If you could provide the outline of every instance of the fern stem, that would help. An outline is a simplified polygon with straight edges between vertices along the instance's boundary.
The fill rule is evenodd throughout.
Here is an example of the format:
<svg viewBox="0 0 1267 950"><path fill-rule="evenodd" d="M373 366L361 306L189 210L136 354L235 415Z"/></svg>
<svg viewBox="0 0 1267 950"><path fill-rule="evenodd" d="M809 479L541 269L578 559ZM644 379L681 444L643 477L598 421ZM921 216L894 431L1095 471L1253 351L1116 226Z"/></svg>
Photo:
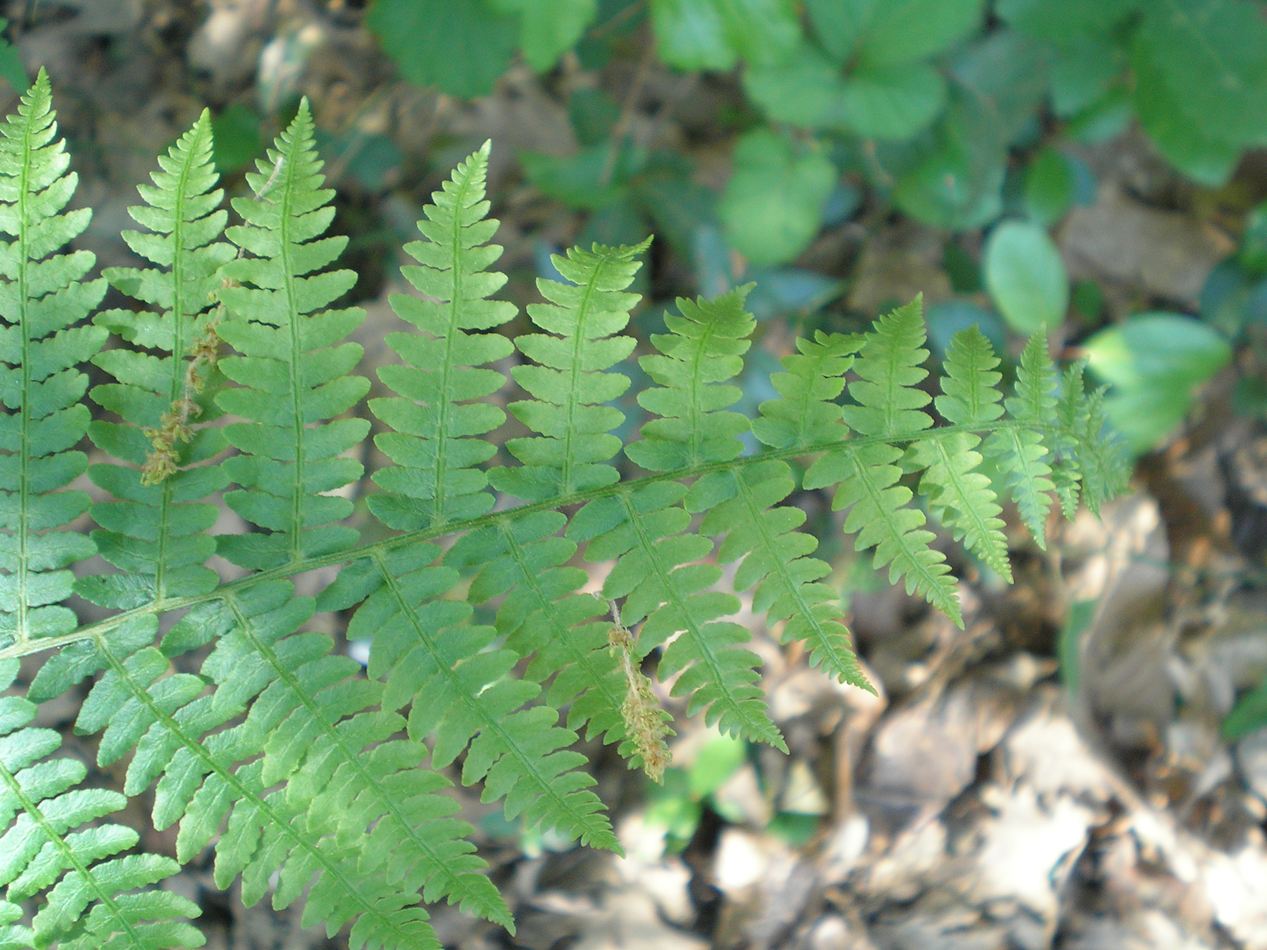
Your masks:
<svg viewBox="0 0 1267 950"><path fill-rule="evenodd" d="M17 288L18 308L17 323L21 329L22 353L20 369L23 398L20 413L20 467L18 501L18 531L17 601L13 647L30 644L29 621L29 534L30 466L33 443L30 430L32 420L28 394L32 391L31 367L32 359L31 320L28 306L29 296L28 262L29 252L28 202L32 154L31 138L33 118L29 115L23 127L22 160L17 198L18 230L16 241L18 253Z"/></svg>
<svg viewBox="0 0 1267 950"><path fill-rule="evenodd" d="M119 613L66 634L19 642L0 650L0 660L24 656L50 649L61 649L75 642L100 638L114 628L139 617L182 610L225 597L234 591L271 579L283 579L325 567L345 564L367 557L376 557L398 548L495 525L501 519L511 519L538 512L553 511L662 482L680 481L719 471L734 471L773 459L786 459L833 451L850 451L881 443L906 443L929 437L929 431L908 434L865 436L839 441L768 450L753 455L634 478L618 483L573 492L550 499L519 505L463 521L406 532L376 541L298 560L273 568L259 571L224 584L209 593L163 599ZM1002 420L980 425L948 425L935 428L934 433L968 432L976 434L1030 430L1057 435L1057 426Z"/></svg>

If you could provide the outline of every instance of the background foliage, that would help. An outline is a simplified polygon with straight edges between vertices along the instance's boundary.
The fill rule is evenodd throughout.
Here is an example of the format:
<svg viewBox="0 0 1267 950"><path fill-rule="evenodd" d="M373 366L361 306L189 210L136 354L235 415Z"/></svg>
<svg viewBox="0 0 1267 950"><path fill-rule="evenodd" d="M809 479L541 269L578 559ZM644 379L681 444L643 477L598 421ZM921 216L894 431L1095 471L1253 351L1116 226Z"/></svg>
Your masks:
<svg viewBox="0 0 1267 950"><path fill-rule="evenodd" d="M1210 444L1211 423L1253 433L1267 414L1267 180L1259 150L1267 138L1267 37L1262 4L1248 0L885 2L765 0L386 0L300 4L110 3L11 3L0 72L14 82L48 59L61 83L63 122L86 180L98 173L118 196L91 196L102 221L128 203L149 159L195 116L194 101L212 103L217 162L233 193L243 193L242 172L308 93L317 102L317 137L340 189L339 228L352 236L359 295L375 295L419 206L449 167L491 133L498 139L493 191L505 194L513 288L553 274L548 253L575 241L637 242L652 230L660 237L636 286L658 300L759 282L748 303L760 322L740 409L772 397L762 380L795 331L860 329L862 318L923 289L930 300L930 347L940 359L954 330L973 323L1015 360L1021 339L1040 326L1111 388L1109 410L1142 461L1140 484L1167 501L1165 486ZM1266 576L1253 478L1234 480L1226 453L1214 470L1248 489L1228 501L1232 524L1212 533L1246 556L1229 580L1174 537L1174 585L1199 601L1206 583L1254 593ZM1138 272L1078 263L1086 216L1102 207L1165 213L1196 236L1198 253L1142 223L1136 230ZM676 816L679 843L730 809L712 783L671 769L657 813ZM1240 687L1216 703L1227 742L1255 735L1267 720L1266 690ZM1079 630L1069 615L1060 653L1067 682L1079 683ZM640 337L660 328L658 308L634 316ZM234 8L248 31L215 45ZM159 49L170 65L134 67L131 79L111 81ZM832 582L860 586L846 564ZM550 847L510 829L518 845ZM1200 274L1194 285L1156 274ZM631 431L641 411L628 404Z"/></svg>

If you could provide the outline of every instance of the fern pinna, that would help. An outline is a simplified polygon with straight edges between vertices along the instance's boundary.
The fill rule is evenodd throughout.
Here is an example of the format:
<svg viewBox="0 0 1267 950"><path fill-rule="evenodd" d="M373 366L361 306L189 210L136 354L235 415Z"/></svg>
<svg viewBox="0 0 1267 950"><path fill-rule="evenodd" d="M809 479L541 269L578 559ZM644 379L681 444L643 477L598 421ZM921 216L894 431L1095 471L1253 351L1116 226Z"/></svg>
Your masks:
<svg viewBox="0 0 1267 950"><path fill-rule="evenodd" d="M0 947L197 947L196 906L162 886L184 864L213 847L215 881L280 908L304 899L304 921L349 931L353 947L438 946L425 905L445 900L512 930L513 921L459 815L450 774L524 821L599 848L620 849L577 741L598 736L654 776L664 768L672 722L643 671L648 661L686 708L736 736L784 747L761 694L759 662L735 616L741 592L829 675L866 690L836 596L792 493L826 488L859 549L873 549L875 564L961 624L955 583L926 511L985 566L1009 578L1001 499L1010 497L1040 544L1054 502L1071 516L1080 496L1093 509L1121 486L1125 469L1078 367L1058 378L1041 338L1029 343L1006 396L998 358L979 331L961 333L948 349L938 395L930 391L920 301L883 316L868 333L801 339L754 419L733 409L754 323L741 287L712 300L681 300L639 363L652 382L636 398L649 417L628 445L613 433L626 419L614 403L631 384L619 368L637 347L625 330L640 296L630 291L647 245L574 249L553 259L560 280L540 280L529 331L505 336L517 308L494 297L504 283L485 187L488 146L463 161L425 210L403 274L415 290L390 299L404 327L387 338L398 360L378 369L384 395L368 400L385 457L363 513L347 495L363 474L352 453L369 433L359 344L347 341L365 313L337 305L355 278L334 266L347 239L327 234L333 219L306 103L247 181L248 192L223 209L206 113L162 157L123 237L143 263L92 278L93 255L65 248L87 226L89 211L65 211L75 186L43 73L0 130L0 533ZM36 722L39 704L75 688L84 691L75 728L97 738L97 765L121 769L122 789L108 789ZM155 829L176 828L174 856L145 853L138 833L111 818L135 795L149 800ZM347 637L369 642L367 669L339 650L317 615L350 612ZM245 532L215 533L224 505L246 522ZM320 568L324 585L301 597L293 578ZM128 305L98 311L109 284ZM368 516L390 531L359 540ZM491 398L508 386L518 390L502 410ZM585 589L594 570L604 577L599 595Z"/></svg>

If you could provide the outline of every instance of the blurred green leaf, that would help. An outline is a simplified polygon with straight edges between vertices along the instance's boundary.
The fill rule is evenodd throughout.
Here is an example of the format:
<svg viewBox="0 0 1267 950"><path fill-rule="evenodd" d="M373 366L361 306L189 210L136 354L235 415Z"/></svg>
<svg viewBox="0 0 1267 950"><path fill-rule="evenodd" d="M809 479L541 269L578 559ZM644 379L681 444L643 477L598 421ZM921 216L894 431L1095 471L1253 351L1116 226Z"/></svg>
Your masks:
<svg viewBox="0 0 1267 950"><path fill-rule="evenodd" d="M817 832L822 821L822 816L792 812L779 812L773 818L766 829L768 833L794 847L800 847L811 841Z"/></svg>
<svg viewBox="0 0 1267 950"><path fill-rule="evenodd" d="M1088 320L1093 321L1099 317L1103 309L1104 303L1104 296L1099 284L1092 280L1080 280L1074 284L1071 297L1071 304L1076 311Z"/></svg>
<svg viewBox="0 0 1267 950"><path fill-rule="evenodd" d="M603 207L624 197L630 180L646 164L646 150L630 145L619 146L609 141L580 148L574 155L556 156L527 151L520 152L519 158L525 173L534 186L550 197L571 208L591 210Z"/></svg>
<svg viewBox="0 0 1267 950"><path fill-rule="evenodd" d="M995 148L1002 149L1013 143L1034 117L1048 89L1048 52L1040 45L1010 30L998 30L971 44L954 56L950 69L953 79L974 99L978 108L974 116L972 134L991 140Z"/></svg>
<svg viewBox="0 0 1267 950"><path fill-rule="evenodd" d="M1231 359L1231 348L1222 335L1197 319L1175 313L1153 312L1133 317L1124 323L1098 332L1083 344L1091 368L1099 378L1112 386L1105 404L1110 420L1136 453L1155 447L1181 422L1190 407L1195 389L1219 371Z"/></svg>
<svg viewBox="0 0 1267 950"><path fill-rule="evenodd" d="M687 770L688 789L693 798L702 799L713 794L732 776L740 769L746 760L747 748L745 741L719 733L700 746L693 762Z"/></svg>
<svg viewBox="0 0 1267 950"><path fill-rule="evenodd" d="M1125 17L1142 4L1144 0L1043 0L998 0L995 11L1000 18L1019 31L1029 36L1060 44L1068 44L1107 33L1123 21Z"/></svg>
<svg viewBox="0 0 1267 950"><path fill-rule="evenodd" d="M1025 174L1024 194L1026 209L1033 220L1043 225L1050 225L1062 218L1074 203L1077 190L1076 170L1070 160L1058 150L1047 148L1038 153L1028 167Z"/></svg>
<svg viewBox="0 0 1267 950"><path fill-rule="evenodd" d="M1063 321L1069 302L1069 284L1064 265L1058 250L1043 228L1029 222L1009 221L995 227L987 241L984 256L984 272L987 289L1003 317L1013 329L1029 336L1044 327L1054 328Z"/></svg>
<svg viewBox="0 0 1267 950"><path fill-rule="evenodd" d="M950 281L952 290L959 294L971 294L980 291L983 287L980 267L976 259L955 240L948 240L943 244L942 267Z"/></svg>
<svg viewBox="0 0 1267 950"><path fill-rule="evenodd" d="M1132 46L1132 66L1136 74L1135 103L1141 123L1163 154L1181 171L1203 184L1219 185L1229 177L1244 146L1267 139L1267 23L1263 19L1261 5L1240 0L1166 0L1148 5Z"/></svg>
<svg viewBox="0 0 1267 950"><path fill-rule="evenodd" d="M845 79L840 67L814 45L804 42L787 61L751 67L744 71L743 82L745 91L770 119L810 128L823 128L838 124L845 91Z"/></svg>
<svg viewBox="0 0 1267 950"><path fill-rule="evenodd" d="M946 96L946 85L938 72L926 64L917 63L905 65L862 66L850 74L841 92L844 124L851 130L864 138L895 139L909 138L930 125L944 107Z"/></svg>
<svg viewBox="0 0 1267 950"><path fill-rule="evenodd" d="M520 46L526 61L536 72L544 72L552 68L563 54L577 43L586 29L594 20L598 12L598 0L491 0L491 5L497 12L521 15Z"/></svg>
<svg viewBox="0 0 1267 950"><path fill-rule="evenodd" d="M1251 210L1247 218L1237 253L1237 262L1245 271L1256 276L1267 275L1267 203L1261 203Z"/></svg>
<svg viewBox="0 0 1267 950"><path fill-rule="evenodd" d="M721 198L719 213L727 240L755 265L779 264L792 260L809 245L820 227L823 206L835 185L837 174L831 162L819 152L799 150L787 139L767 129L759 129L742 136L734 152L734 172Z"/></svg>
<svg viewBox="0 0 1267 950"><path fill-rule="evenodd" d="M15 46L5 39L0 38L0 78L6 79L16 92L24 93L30 84L20 57ZM7 29L9 21L5 18L0 17L0 31Z"/></svg>
<svg viewBox="0 0 1267 950"><path fill-rule="evenodd" d="M873 66L911 63L940 53L972 33L981 23L984 0L808 0L807 4L812 24L823 46L841 62L855 58L861 63Z"/></svg>
<svg viewBox="0 0 1267 950"><path fill-rule="evenodd" d="M568 105L569 119L580 144L585 146L599 144L606 141L619 119L620 113L619 104L603 90L590 88L578 88L572 92Z"/></svg>
<svg viewBox="0 0 1267 950"><path fill-rule="evenodd" d="M1061 49L1060 55L1053 58L1050 69L1050 84L1053 109L1058 116L1068 118L1092 106L1106 94L1125 68L1125 57L1119 48L1111 42L1097 39L1085 39Z"/></svg>
<svg viewBox="0 0 1267 950"><path fill-rule="evenodd" d="M1207 278L1200 295L1200 311L1202 320L1229 337L1238 337L1251 323L1267 323L1267 279L1259 278L1246 272L1234 258L1221 262L1213 268Z"/></svg>
<svg viewBox="0 0 1267 950"><path fill-rule="evenodd" d="M1224 720L1222 730L1224 738L1229 741L1234 741L1267 726L1267 680L1264 680L1258 687L1240 698Z"/></svg>
<svg viewBox="0 0 1267 950"><path fill-rule="evenodd" d="M403 78L419 85L433 85L446 92L466 99L490 93L495 82L510 65L520 33L518 18L492 8L486 0L376 0L367 17L367 26L377 36L384 51L393 59Z"/></svg>
<svg viewBox="0 0 1267 950"><path fill-rule="evenodd" d="M258 155L263 151L263 141L261 135L261 117L252 109L241 103L233 103L212 119L213 143L213 160L221 174L233 174L245 168Z"/></svg>
<svg viewBox="0 0 1267 950"><path fill-rule="evenodd" d="M1066 690L1071 696L1077 693L1081 679L1081 641L1094 616L1097 604L1090 600L1078 600L1070 606L1065 622L1058 635L1057 646L1057 659L1061 678Z"/></svg>
<svg viewBox="0 0 1267 950"><path fill-rule="evenodd" d="M894 200L904 212L930 225L955 230L965 230L982 226L997 217L1001 210L1001 189L1006 169L1006 153L990 134L980 135L983 124L989 126L989 118L976 99L956 88L952 94L947 112L934 128L931 139L907 150L917 161L912 168L900 172L893 194Z"/></svg>
<svg viewBox="0 0 1267 950"><path fill-rule="evenodd" d="M698 826L702 811L700 801L692 795L685 771L679 768L671 768L665 771L662 784L658 785L652 784L648 790L648 801L644 818L648 825L664 829L666 851L673 853L680 851L688 844Z"/></svg>
<svg viewBox="0 0 1267 950"><path fill-rule="evenodd" d="M794 0L651 0L651 15L660 57L667 64L683 70L726 70L733 67L738 58L756 66L785 61L797 47L802 35Z"/></svg>

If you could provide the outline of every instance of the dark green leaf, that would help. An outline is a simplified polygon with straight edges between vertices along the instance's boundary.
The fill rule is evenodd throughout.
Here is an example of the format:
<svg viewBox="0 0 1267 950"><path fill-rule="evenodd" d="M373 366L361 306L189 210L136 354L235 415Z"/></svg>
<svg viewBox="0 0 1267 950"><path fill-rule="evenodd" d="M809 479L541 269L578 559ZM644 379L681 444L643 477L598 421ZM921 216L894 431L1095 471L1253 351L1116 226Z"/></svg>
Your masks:
<svg viewBox="0 0 1267 950"><path fill-rule="evenodd" d="M385 52L395 61L402 77L419 85L434 85L445 92L467 98L488 94L510 64L519 35L519 24L516 17L495 11L485 0L466 0L456 3L445 0L377 0L367 18L367 25L378 38Z"/></svg>

